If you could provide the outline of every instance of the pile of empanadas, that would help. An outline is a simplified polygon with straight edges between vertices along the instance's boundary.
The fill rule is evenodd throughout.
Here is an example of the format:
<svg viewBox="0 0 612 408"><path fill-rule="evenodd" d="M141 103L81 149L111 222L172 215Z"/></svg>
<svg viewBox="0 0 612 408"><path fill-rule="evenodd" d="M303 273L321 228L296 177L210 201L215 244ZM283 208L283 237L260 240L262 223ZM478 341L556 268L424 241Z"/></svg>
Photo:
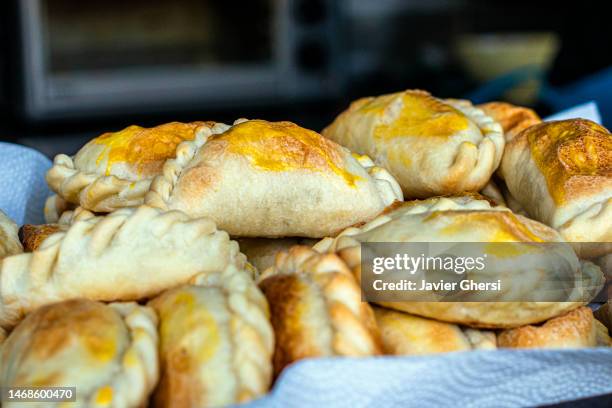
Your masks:
<svg viewBox="0 0 612 408"><path fill-rule="evenodd" d="M58 155L46 178L55 195L45 202L46 224L17 226L0 211L0 385L8 387L76 386L78 406L220 406L247 401L264 395L285 366L304 358L334 356L411 355L508 347L580 347L611 346L609 305L594 313L587 305L604 286L604 273L612 252L612 135L603 127L583 119L543 123L532 110L496 102L477 107L464 100L438 99L423 91L406 91L356 101L320 134L292 123L240 119L230 125L215 122L171 123L149 128L134 126L94 138L73 156ZM503 302L494 297L485 302L363 302L361 286L361 245L376 242L480 242L557 243L563 263L550 263L533 275L528 262L521 268L496 270L497 278L518 296L558 281L583 289L582 293L569 292L563 301Z"/></svg>

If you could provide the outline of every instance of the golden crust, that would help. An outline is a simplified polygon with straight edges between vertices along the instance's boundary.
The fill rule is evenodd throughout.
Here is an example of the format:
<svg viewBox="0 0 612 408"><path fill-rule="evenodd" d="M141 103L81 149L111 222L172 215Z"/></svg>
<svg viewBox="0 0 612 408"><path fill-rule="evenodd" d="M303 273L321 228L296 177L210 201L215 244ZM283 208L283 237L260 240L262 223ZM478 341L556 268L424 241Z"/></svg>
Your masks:
<svg viewBox="0 0 612 408"><path fill-rule="evenodd" d="M222 406L246 402L267 392L272 378L273 331L270 325L266 300L248 275L243 271L234 270L231 277L223 276L219 284L200 286L183 286L163 293L149 303L160 315L160 337L161 379L154 396L154 407ZM241 283L233 285L228 284L227 279L238 279Z"/></svg>
<svg viewBox="0 0 612 408"><path fill-rule="evenodd" d="M502 126L507 143L522 131L529 127L542 122L539 116L531 109L519 106L517 106L504 102L490 102L476 106L494 119Z"/></svg>
<svg viewBox="0 0 612 408"><path fill-rule="evenodd" d="M86 144L73 158L62 154L55 157L53 166L47 174L46 178L50 188L66 201L92 211L101 212L110 212L120 208L136 206L142 204L153 178L161 173L164 163L168 160L174 158L177 146L182 142L198 139L204 133L208 133L219 124L212 122L203 122L183 123L174 122L147 129L136 126L131 126L119 132L104 134ZM53 202L49 202L48 216L53 220L57 211L53 210Z"/></svg>
<svg viewBox="0 0 612 408"><path fill-rule="evenodd" d="M532 126L523 131L507 144L500 171L512 196L532 217L557 229L568 242L612 242L612 229L608 228L612 220L612 135L603 127L593 122L582 119L547 122ZM612 245L603 245L584 247L576 247L582 257L591 258L603 255L612 251Z"/></svg>
<svg viewBox="0 0 612 408"><path fill-rule="evenodd" d="M340 258L332 254L322 255L307 247L297 246L278 255L274 266L264 272L259 284L270 305L271 320L276 336L276 349L274 355L274 371L277 376L286 365L304 358L323 356L364 356L380 354L381 348L379 335L371 308L367 303L361 301L360 289L351 272Z"/></svg>
<svg viewBox="0 0 612 408"><path fill-rule="evenodd" d="M501 160L504 144L501 126L467 101L435 98L425 91L417 90L407 90L402 92L360 99L354 102L323 131L323 135L356 152L369 155L379 165L386 168L398 180L407 198L425 198L437 195L456 194L465 191L479 191L487 182Z"/></svg>
<svg viewBox="0 0 612 408"><path fill-rule="evenodd" d="M474 330L466 334L465 330L456 325L416 316L401 312L379 307L373 307L376 319L380 332L386 354L399 355L419 355L477 349L496 349L495 333L491 332L485 332Z"/></svg>
<svg viewBox="0 0 612 408"><path fill-rule="evenodd" d="M0 381L4 386L19 387L74 387L78 389L75 404L79 406L144 406L158 378L156 318L153 310L133 303L108 305L83 299L76 299L44 306L31 313L7 338L1 350L3 363L0 369Z"/></svg>
<svg viewBox="0 0 612 408"><path fill-rule="evenodd" d="M40 225L24 224L19 230L19 237L25 252L32 252L37 250L42 245L43 241L51 235L55 233L67 230L67 227L57 224L44 224Z"/></svg>
<svg viewBox="0 0 612 408"><path fill-rule="evenodd" d="M21 253L23 249L18 237L18 232L17 225L0 210L0 262L5 257Z"/></svg>
<svg viewBox="0 0 612 408"><path fill-rule="evenodd" d="M596 347L598 338L597 333L597 328L591 309L587 307L580 307L568 313L551 319L545 322L540 326L535 326L529 325L503 331L498 335L498 343L499 347L511 348L565 348Z"/></svg>
<svg viewBox="0 0 612 408"><path fill-rule="evenodd" d="M352 224L372 218L393 201L403 199L398 184L385 170L375 166L366 156L354 156L347 150L316 133L289 122L269 122L261 120L237 120L233 126L221 133L212 135L200 143L186 142L178 146L176 159L167 161L162 175L156 178L146 196L146 204L163 209L178 209L192 216L204 216L212 218L220 228L237 237L266 237L271 238L287 236L320 237L330 235Z"/></svg>

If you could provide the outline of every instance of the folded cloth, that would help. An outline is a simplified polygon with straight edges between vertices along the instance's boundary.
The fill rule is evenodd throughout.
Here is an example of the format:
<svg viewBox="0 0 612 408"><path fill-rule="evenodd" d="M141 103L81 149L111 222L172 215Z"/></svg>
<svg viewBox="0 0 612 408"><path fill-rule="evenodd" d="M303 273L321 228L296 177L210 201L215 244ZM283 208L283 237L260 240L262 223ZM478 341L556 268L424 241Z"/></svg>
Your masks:
<svg viewBox="0 0 612 408"><path fill-rule="evenodd" d="M19 225L26 223L44 223L43 211L45 200L51 193L48 188L45 179L45 174L51 165L51 161L39 152L23 146L0 142L0 210L2 210Z"/></svg>
<svg viewBox="0 0 612 408"><path fill-rule="evenodd" d="M612 373L612 348L595 348L579 350L503 350L460 352L429 356L362 358L337 358L304 360L287 368L280 376L271 394L244 406L249 408L268 407L377 407L422 407L426 406L447 407L519 407L552 404L605 394L612 393L612 382L608 381Z"/></svg>

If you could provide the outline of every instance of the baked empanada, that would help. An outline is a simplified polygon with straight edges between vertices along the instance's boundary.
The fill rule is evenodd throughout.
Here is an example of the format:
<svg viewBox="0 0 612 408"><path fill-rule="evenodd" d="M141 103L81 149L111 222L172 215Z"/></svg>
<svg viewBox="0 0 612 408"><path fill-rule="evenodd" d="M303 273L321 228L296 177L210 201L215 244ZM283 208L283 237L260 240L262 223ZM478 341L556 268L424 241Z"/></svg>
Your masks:
<svg viewBox="0 0 612 408"><path fill-rule="evenodd" d="M296 245L301 245L312 246L318 241L313 239L287 238L270 239L268 238L242 238L237 240L240 247L240 251L247 257L248 262L252 264L260 273L274 265L276 256L280 252L285 251Z"/></svg>
<svg viewBox="0 0 612 408"><path fill-rule="evenodd" d="M74 222L67 231L54 233L44 240L34 252L12 256L3 260L0 272L0 327L12 327L27 313L42 305L61 300L77 297L106 301L123 300L136 300L153 296L168 288L191 281L199 274L218 273L232 264L242 265L245 261L244 255L240 254L237 243L230 240L226 232L218 231L212 221L207 219L193 219L178 211L165 212L145 206L134 209L122 209L103 217L92 217Z"/></svg>
<svg viewBox="0 0 612 408"><path fill-rule="evenodd" d="M232 277L221 277L221 284L202 286L184 286L165 292L149 303L159 314L161 374L160 382L155 392L153 402L156 407L214 407L245 402L262 395L268 391L272 378L272 355L274 348L274 337L265 298L247 273L236 271Z"/></svg>
<svg viewBox="0 0 612 408"><path fill-rule="evenodd" d="M88 406L138 407L146 405L148 397L157 381L159 368L157 352L158 338L156 328L157 320L154 312L149 308L132 303L106 305L88 300L70 300L41 307L29 315L7 338L2 348L2 365L0 369L0 383L5 387L75 387L76 401L71 403L31 402L26 405L35 407ZM22 407L22 403L3 402L3 407Z"/></svg>
<svg viewBox="0 0 612 408"><path fill-rule="evenodd" d="M371 219L393 201L402 199L401 191L395 180L383 169L376 167L367 157L354 155L344 148L314 132L288 122L269 122L261 120L238 120L231 128L222 134L210 136L204 143L186 142L178 146L176 159L167 161L162 174L154 180L146 197L147 204L160 208L181 210L192 216L204 216L212 218L219 227L233 236L270 237L296 236L315 237L329 236L353 224Z"/></svg>
<svg viewBox="0 0 612 408"><path fill-rule="evenodd" d="M376 306L373 308L386 354L399 355L420 355L478 349L496 349L496 338L494 332L463 328L457 325L424 318Z"/></svg>
<svg viewBox="0 0 612 408"><path fill-rule="evenodd" d="M338 116L332 124L323 131L323 135L356 152L369 155L376 164L387 169L399 182L407 198L425 198L437 195L457 194L466 191L478 191L484 187L499 164L505 146L501 126L467 101L438 99L423 91L407 89L407 91L374 97L362 98L352 103L349 108Z"/></svg>
<svg viewBox="0 0 612 408"><path fill-rule="evenodd" d="M602 126L587 120L575 119L562 121L547 122L529 127L515 137L506 146L500 170L510 193L532 217L558 230L567 241L579 243L594 242L603 243L590 246L576 246L580 256L590 258L612 252L612 134Z"/></svg>
<svg viewBox="0 0 612 408"><path fill-rule="evenodd" d="M143 203L145 193L148 191L153 178L161 173L163 165L167 160L175 157L176 148L181 142L205 137L213 131L226 128L226 125L212 122L203 122L183 123L173 122L146 129L139 126L130 126L118 132L104 134L90 141L73 157L62 154L55 157L53 166L47 174L47 181L50 187L63 200L97 212L110 212L120 208L137 206ZM54 209L60 207L61 203L50 201L46 207L47 222L53 221L58 212Z"/></svg>
<svg viewBox="0 0 612 408"><path fill-rule="evenodd" d="M278 255L275 265L263 273L259 284L269 303L272 324L276 339L276 347L274 355L274 371L277 376L285 366L304 358L332 356L368 356L381 354L382 350L378 331L372 311L368 303L361 301L360 289L351 272L340 258L333 254L322 255L305 246L297 246Z"/></svg>
<svg viewBox="0 0 612 408"><path fill-rule="evenodd" d="M376 302L386 307L434 319L476 327L489 328L505 328L540 322L583 305L593 298L602 287L603 277L599 268L589 262L580 262L573 251L555 230L537 222L515 214L503 207L491 207L488 202L467 197L449 198L443 197L405 203L359 228L348 229L335 238L324 239L315 245L314 249L322 253L337 252L360 277L361 259L361 243L376 242L443 242L459 242L482 243L482 250L478 253L488 253L487 268L483 272L492 279L500 279L503 292L488 292L486 299L481 291L474 296L480 301L468 301L440 302L422 301ZM555 247L555 258L548 257L547 252L550 247L533 246L532 253L507 253L495 254L495 248L487 251L487 245L497 242L558 242ZM514 301L508 302L498 301L510 293L512 299L526 298L533 293L557 293L559 281L569 293L559 293L563 300L555 302ZM513 257L518 260L509 263L504 261ZM539 269L533 271L533 265L537 265ZM492 262L500 257L499 263Z"/></svg>
<svg viewBox="0 0 612 408"><path fill-rule="evenodd" d="M525 326L503 331L498 334L498 346L506 348L577 348L601 346L610 346L610 339L604 326L594 319L592 311L587 307L580 307L563 315L551 319L545 322L540 326Z"/></svg>
<svg viewBox="0 0 612 408"><path fill-rule="evenodd" d="M522 131L529 127L542 122L539 116L531 109L502 102L492 102L483 104L477 106L501 125L503 130L506 142L510 141Z"/></svg>
<svg viewBox="0 0 612 408"><path fill-rule="evenodd" d="M5 257L23 252L23 249L18 237L18 228L16 224L0 210L0 262Z"/></svg>

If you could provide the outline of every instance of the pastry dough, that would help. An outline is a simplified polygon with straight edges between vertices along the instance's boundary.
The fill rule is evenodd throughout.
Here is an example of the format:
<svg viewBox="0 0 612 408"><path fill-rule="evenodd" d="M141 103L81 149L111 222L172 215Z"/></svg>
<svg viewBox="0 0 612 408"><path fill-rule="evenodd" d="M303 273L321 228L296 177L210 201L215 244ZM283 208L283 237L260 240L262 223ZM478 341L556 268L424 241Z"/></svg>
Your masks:
<svg viewBox="0 0 612 408"><path fill-rule="evenodd" d="M107 305L84 299L66 301L42 307L31 314L10 334L2 348L2 366L0 370L0 383L7 387L76 387L76 402L70 403L76 406L107 407L134 407L145 406L149 395L158 379L158 370L156 319L155 313L149 308L132 303ZM27 406L46 407L65 406L64 403L31 403ZM2 407L20 407L24 404L4 401Z"/></svg>
<svg viewBox="0 0 612 408"><path fill-rule="evenodd" d="M558 282L565 282L573 288L564 302L501 302L491 293L487 302L378 302L387 307L438 320L484 328L505 328L540 322L583 305L595 296L602 287L603 277L599 268L589 262L580 263L570 246L562 244L561 236L549 227L511 212L503 207L493 207L486 201L460 197L452 199L443 197L403 204L360 228L347 229L337 237L323 240L315 245L314 249L323 253L336 252L360 275L361 252L359 244L369 242L482 242L483 252L489 255L488 265L495 254L485 250L489 242L558 242L556 264L549 258L540 267L541 275L534 273L530 264L517 261L507 266L511 270L504 270L504 262L495 263L495 277L500 279L505 293L513 293L512 299L518 299L533 291L548 290ZM545 252L545 247L534 247L534 253L536 257ZM520 256L533 256L521 252Z"/></svg>
<svg viewBox="0 0 612 408"><path fill-rule="evenodd" d="M196 140L228 126L211 122L203 122L183 123L173 122L150 128L143 128L139 126L130 126L118 132L104 134L88 142L73 158L62 153L55 157L53 166L47 174L47 181L51 189L67 202L79 205L89 210L99 212L110 212L120 208L141 205L154 177L160 174L166 160L175 157L176 147L185 140ZM54 220L58 213L54 208L61 207L57 201L47 203L46 213L49 222Z"/></svg>
<svg viewBox="0 0 612 408"><path fill-rule="evenodd" d="M581 307L563 315L549 320L540 326L525 326L503 331L498 335L498 346L506 348L574 348L602 346L610 346L609 336L603 335L596 319L594 319L592 311L587 307Z"/></svg>
<svg viewBox="0 0 612 408"><path fill-rule="evenodd" d="M49 224L53 224L58 223L63 214L74 210L77 206L74 204L68 202L59 196L55 194L48 197L45 203L44 210L44 216L45 222Z"/></svg>
<svg viewBox="0 0 612 408"><path fill-rule="evenodd" d="M18 226L0 210L0 265L3 258L12 255L18 254L24 251L18 237Z"/></svg>
<svg viewBox="0 0 612 408"><path fill-rule="evenodd" d="M522 131L527 128L542 122L539 116L532 110L528 108L517 106L503 102L492 102L483 104L477 106L501 125L503 130L506 142L510 141Z"/></svg>
<svg viewBox="0 0 612 408"><path fill-rule="evenodd" d="M154 407L197 407L222 406L245 402L267 393L272 377L272 355L274 348L273 331L269 321L269 313L265 298L247 273L235 271L231 277L220 277L219 284L208 284L204 286L185 286L165 292L150 302L160 316L160 337L161 379L154 396Z"/></svg>
<svg viewBox="0 0 612 408"><path fill-rule="evenodd" d="M32 252L38 250L44 240L56 232L64 232L68 229L67 226L56 224L48 224L36 225L26 224L21 227L19 231L19 238L25 252Z"/></svg>
<svg viewBox="0 0 612 408"><path fill-rule="evenodd" d="M612 252L612 176L612 135L603 127L593 122L582 119L547 122L527 128L507 144L500 169L501 174L511 194L533 218L545 223L558 230L567 241L579 243L590 242L598 242L603 243L598 245L577 247L582 257L595 257Z"/></svg>
<svg viewBox="0 0 612 408"><path fill-rule="evenodd" d="M380 307L373 307L376 319L380 332L386 354L399 355L420 355L477 349L496 349L496 338L494 332L483 331L468 329L452 324L424 318Z"/></svg>
<svg viewBox="0 0 612 408"><path fill-rule="evenodd" d="M387 169L398 180L406 197L419 198L460 193L464 191L478 191L484 187L499 164L505 146L501 126L467 101L455 100L440 100L423 91L408 90L377 97L362 98L352 103L348 109L338 116L332 124L323 131L323 135L356 152L369 155L378 165Z"/></svg>
<svg viewBox="0 0 612 408"><path fill-rule="evenodd" d="M106 301L123 300L136 300L155 295L170 287L189 282L198 275L222 271L231 264L242 265L245 261L235 242L230 240L227 233L217 230L214 223L207 219L192 219L178 211L164 212L145 206L134 209L122 209L103 217L93 217L74 222L66 232L58 232L46 238L35 252L5 258L1 266L0 277L0 327L11 327L21 319L24 314L42 305L61 300L77 297Z"/></svg>
<svg viewBox="0 0 612 408"><path fill-rule="evenodd" d="M264 238L244 238L236 240L239 244L241 252L246 255L248 262L254 266L260 273L274 265L276 256L280 252L285 251L296 245L303 245L310 246L314 245L317 241L313 239L287 238L272 239Z"/></svg>
<svg viewBox="0 0 612 408"><path fill-rule="evenodd" d="M371 308L366 302L362 302L360 289L351 272L340 258L333 254L322 255L305 246L297 246L278 255L275 265L263 273L259 284L267 299L270 306L271 320L276 335L276 349L274 355L274 369L277 376L286 365L304 358L332 356L368 356L381 354L382 350L378 331Z"/></svg>
<svg viewBox="0 0 612 408"><path fill-rule="evenodd" d="M331 235L353 224L371 219L393 201L402 199L401 191L395 180L384 170L375 166L367 157L353 155L347 150L316 133L289 122L269 122L261 120L237 120L232 128L222 134L212 136L200 146L194 142L184 142L177 150L177 158L166 163L162 175L154 181L146 198L148 204L165 209L179 209L192 216L206 216L212 218L220 228L235 236L266 237L300 236L307 237L321 237Z"/></svg>

